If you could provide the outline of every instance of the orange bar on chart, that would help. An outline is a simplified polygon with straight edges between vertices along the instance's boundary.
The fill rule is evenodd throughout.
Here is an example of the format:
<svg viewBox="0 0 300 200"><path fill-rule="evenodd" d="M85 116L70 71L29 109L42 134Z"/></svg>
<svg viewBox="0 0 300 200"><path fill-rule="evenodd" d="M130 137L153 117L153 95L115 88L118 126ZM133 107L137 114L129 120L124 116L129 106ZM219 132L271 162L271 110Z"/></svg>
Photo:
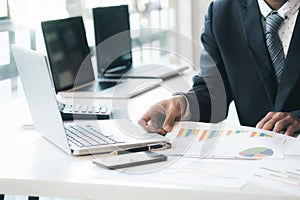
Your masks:
<svg viewBox="0 0 300 200"><path fill-rule="evenodd" d="M260 134L257 132L252 132L250 136L251 137L256 137Z"/></svg>
<svg viewBox="0 0 300 200"><path fill-rule="evenodd" d="M185 129L181 128L178 133L177 138L180 138L182 136Z"/></svg>
<svg viewBox="0 0 300 200"><path fill-rule="evenodd" d="M226 134L228 136L232 135L234 131L232 130L228 130Z"/></svg>
<svg viewBox="0 0 300 200"><path fill-rule="evenodd" d="M199 141L203 141L207 136L208 134L208 130L204 130L199 140Z"/></svg>

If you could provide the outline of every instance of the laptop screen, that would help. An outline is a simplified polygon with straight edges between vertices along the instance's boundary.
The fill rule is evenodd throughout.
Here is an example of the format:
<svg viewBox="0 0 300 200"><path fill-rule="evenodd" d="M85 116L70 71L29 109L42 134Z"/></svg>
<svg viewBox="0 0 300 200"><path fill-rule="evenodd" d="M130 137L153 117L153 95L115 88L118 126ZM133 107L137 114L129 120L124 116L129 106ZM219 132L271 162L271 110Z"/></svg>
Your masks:
<svg viewBox="0 0 300 200"><path fill-rule="evenodd" d="M74 17L70 18L41 22L43 33L52 75L56 92L67 90L80 85L91 82L95 80L93 69L91 61L90 50L88 46L84 25L82 17Z"/></svg>
<svg viewBox="0 0 300 200"><path fill-rule="evenodd" d="M109 73L118 71L122 70L125 72L130 69L132 63L131 42L129 16L128 5L120 5L122 6L102 7L94 8L93 11L94 26L95 36L96 52L98 71L99 75L103 75L105 73Z"/></svg>

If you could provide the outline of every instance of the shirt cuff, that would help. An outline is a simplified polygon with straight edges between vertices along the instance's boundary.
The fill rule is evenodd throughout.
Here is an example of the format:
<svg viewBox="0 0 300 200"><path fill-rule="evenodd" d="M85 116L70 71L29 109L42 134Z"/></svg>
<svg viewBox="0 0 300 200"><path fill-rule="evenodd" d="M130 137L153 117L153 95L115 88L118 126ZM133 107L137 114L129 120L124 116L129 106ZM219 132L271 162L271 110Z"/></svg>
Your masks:
<svg viewBox="0 0 300 200"><path fill-rule="evenodd" d="M182 93L175 93L174 96L179 95L183 96L185 100L185 106L186 104L185 108L182 108L181 115L181 120L183 121L187 121L191 119L191 115L190 104L188 100L184 94Z"/></svg>

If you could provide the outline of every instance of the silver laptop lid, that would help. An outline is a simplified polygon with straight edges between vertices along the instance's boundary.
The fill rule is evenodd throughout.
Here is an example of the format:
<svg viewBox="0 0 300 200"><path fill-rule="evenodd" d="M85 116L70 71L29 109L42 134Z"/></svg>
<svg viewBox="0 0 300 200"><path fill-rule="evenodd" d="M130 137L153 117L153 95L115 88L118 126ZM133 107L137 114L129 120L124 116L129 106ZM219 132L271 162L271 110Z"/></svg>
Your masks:
<svg viewBox="0 0 300 200"><path fill-rule="evenodd" d="M22 48L12 44L12 49L13 53L16 63L19 74L21 79L24 91L34 124L37 131L38 131L46 138L51 142L59 147L68 153L71 153L64 129L63 123L58 107L54 90L48 69L46 57L44 55L31 50Z"/></svg>

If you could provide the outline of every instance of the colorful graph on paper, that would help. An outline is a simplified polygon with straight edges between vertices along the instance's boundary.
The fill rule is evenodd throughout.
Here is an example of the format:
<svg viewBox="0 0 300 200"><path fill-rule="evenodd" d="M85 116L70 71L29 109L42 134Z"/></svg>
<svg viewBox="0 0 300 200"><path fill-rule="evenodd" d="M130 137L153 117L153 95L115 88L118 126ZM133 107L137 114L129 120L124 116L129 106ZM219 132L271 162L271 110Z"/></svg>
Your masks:
<svg viewBox="0 0 300 200"><path fill-rule="evenodd" d="M180 138L184 138L193 136L197 136L200 135L199 140L200 141L204 141L206 139L210 139L222 136L223 130L203 130L201 134L200 133L200 129L195 129L181 128L178 132L177 136L175 137Z"/></svg>
<svg viewBox="0 0 300 200"><path fill-rule="evenodd" d="M265 133L259 132L252 132L250 136L251 137L253 138L258 137L264 137L273 138L273 135Z"/></svg>
<svg viewBox="0 0 300 200"><path fill-rule="evenodd" d="M239 135L244 133L248 133L248 131L244 130L229 130L226 132L226 136Z"/></svg>
<svg viewBox="0 0 300 200"><path fill-rule="evenodd" d="M252 138L259 137L266 137L271 138L274 136L272 135L267 133L259 132L250 132L246 130L229 130L226 132L226 136L239 135L245 133L250 133L250 137Z"/></svg>
<svg viewBox="0 0 300 200"><path fill-rule="evenodd" d="M271 149L263 147L256 147L248 149L247 149L239 153L239 155L247 157L260 158L269 157L273 155L274 153L275 152Z"/></svg>
<svg viewBox="0 0 300 200"><path fill-rule="evenodd" d="M199 141L204 141L206 139L210 139L214 138L219 137L222 135L223 131L221 130L204 130L202 133L202 134L199 139Z"/></svg>
<svg viewBox="0 0 300 200"><path fill-rule="evenodd" d="M197 136L199 134L200 130L198 129L193 129L181 128L178 133L177 136L177 138L186 137L193 136Z"/></svg>
<svg viewBox="0 0 300 200"><path fill-rule="evenodd" d="M224 136L244 135L247 134L246 136L252 138L273 138L273 135L266 133L257 131L255 132L250 132L246 130L211 130L205 129L201 131L200 129L194 129L184 128L180 128L180 129L177 134L176 138L185 138L193 136L193 137L198 136L200 136L199 139L200 142L205 140L206 139L210 139L222 136L224 133Z"/></svg>
<svg viewBox="0 0 300 200"><path fill-rule="evenodd" d="M175 148L170 150L169 154L183 154L191 156L196 156L203 155L203 152L209 152L209 156L222 157L220 156L233 157L239 157L255 159L270 158L276 158L283 159L283 151L282 151L289 142L285 137L281 137L281 134L276 134L271 132L249 127L248 129L243 127L235 129L230 127L230 128L214 126L209 127L205 126L192 126L183 124L185 126L181 126L174 130L173 134L169 134L171 140Z"/></svg>

